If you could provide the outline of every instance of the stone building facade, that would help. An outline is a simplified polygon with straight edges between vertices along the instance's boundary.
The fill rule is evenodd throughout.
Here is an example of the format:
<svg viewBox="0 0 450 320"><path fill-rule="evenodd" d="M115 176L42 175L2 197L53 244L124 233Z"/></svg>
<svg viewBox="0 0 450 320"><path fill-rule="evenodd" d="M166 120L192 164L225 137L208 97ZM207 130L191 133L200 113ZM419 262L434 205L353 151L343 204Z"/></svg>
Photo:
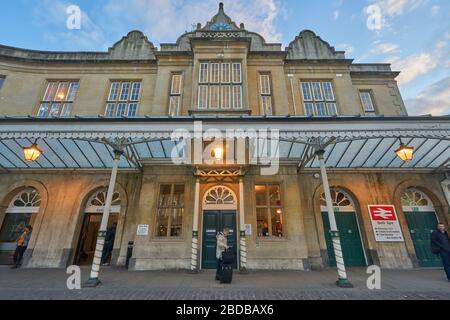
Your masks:
<svg viewBox="0 0 450 320"><path fill-rule="evenodd" d="M8 263L19 228L30 223L34 228L24 263L24 267L61 267L91 263L111 170L102 153L112 153L106 147L101 151L89 141L64 138L45 141L47 127L55 126L57 131L76 132L80 124L92 124L92 133L106 126L121 127L175 125L197 120L237 125L255 122L270 127L274 124L331 128L350 130L388 125L394 131L406 122L412 131L438 127L442 136L407 135L404 139L415 146L417 158L408 164L401 162L393 152L398 145L395 131L391 137L341 142L327 149L328 173L347 266L377 265L386 268L407 268L438 265L438 261L428 252L426 235L438 220L449 226L450 180L448 174L450 118L446 117L408 117L396 80L398 74L386 64L356 64L310 30L302 31L284 50L281 44L267 44L263 37L235 24L220 5L219 11L208 23L180 36L174 44L161 44L159 50L140 31L132 31L106 52L44 52L0 46L0 132L5 131L0 146L0 263ZM279 170L274 174L262 176L259 165L175 165L169 158L170 151L162 139L148 142L136 149L138 168L133 167L131 159L121 159L109 224L118 222L111 264L125 266L129 241L135 242L129 268L134 270L190 269L192 262L192 236L198 237L197 269L213 268L211 239L223 227L231 227L230 241L241 251L240 237L246 237L246 268L251 269L281 269L310 270L332 266L334 257L330 246L322 185L316 159L303 166L308 149L293 143L281 152ZM382 242L376 240L368 210L368 205L394 205L404 241ZM21 147L33 143L34 138L44 151L36 166L18 157ZM40 137L33 134L9 140L7 129L11 124L26 132L28 127L40 125ZM148 228L148 232L137 233L138 226Z"/></svg>

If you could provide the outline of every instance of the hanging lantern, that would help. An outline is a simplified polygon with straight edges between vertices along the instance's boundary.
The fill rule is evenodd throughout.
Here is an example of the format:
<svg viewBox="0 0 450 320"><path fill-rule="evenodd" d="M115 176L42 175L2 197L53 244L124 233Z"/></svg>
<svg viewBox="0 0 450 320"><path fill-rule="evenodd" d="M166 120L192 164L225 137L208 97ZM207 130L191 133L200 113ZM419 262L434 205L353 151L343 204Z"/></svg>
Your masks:
<svg viewBox="0 0 450 320"><path fill-rule="evenodd" d="M223 149L220 147L218 147L213 149L213 153L212 156L216 159L214 160L218 161L222 160L223 154Z"/></svg>
<svg viewBox="0 0 450 320"><path fill-rule="evenodd" d="M410 161L413 159L414 149L413 147L409 147L403 144L400 139L400 146L395 152L400 159L404 161Z"/></svg>
<svg viewBox="0 0 450 320"><path fill-rule="evenodd" d="M33 143L31 146L23 148L24 156L25 160L28 161L36 161L43 152L42 150L38 148L36 143Z"/></svg>

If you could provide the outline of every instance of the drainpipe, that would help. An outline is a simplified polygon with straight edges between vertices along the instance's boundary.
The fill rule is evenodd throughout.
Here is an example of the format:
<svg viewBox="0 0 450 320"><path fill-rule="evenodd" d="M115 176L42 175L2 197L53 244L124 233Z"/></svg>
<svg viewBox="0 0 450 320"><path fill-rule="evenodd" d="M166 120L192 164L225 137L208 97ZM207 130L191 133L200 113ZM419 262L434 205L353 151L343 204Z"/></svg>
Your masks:
<svg viewBox="0 0 450 320"><path fill-rule="evenodd" d="M337 267L338 275L338 279L336 282L337 286L344 288L352 288L353 286L348 279L347 276L340 239L340 235L337 226L332 203L331 196L327 174L326 169L324 157L324 150L320 150L316 152L318 156L320 164L321 175L324 189L325 196L328 215L330 227L330 231Z"/></svg>
<svg viewBox="0 0 450 320"><path fill-rule="evenodd" d="M101 283L99 279L99 275L101 263L106 234L110 211L111 204L115 186L118 170L120 159L123 152L118 150L114 150L114 158L111 176L104 208L100 228L98 234L96 247L92 266L89 280L87 281L86 286L91 287L95 287Z"/></svg>

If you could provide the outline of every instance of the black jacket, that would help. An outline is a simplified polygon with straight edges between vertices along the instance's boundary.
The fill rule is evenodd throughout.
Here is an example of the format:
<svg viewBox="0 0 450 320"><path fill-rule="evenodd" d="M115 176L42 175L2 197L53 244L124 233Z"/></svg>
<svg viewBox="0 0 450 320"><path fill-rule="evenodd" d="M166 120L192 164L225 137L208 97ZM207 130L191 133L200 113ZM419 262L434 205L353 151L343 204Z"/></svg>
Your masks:
<svg viewBox="0 0 450 320"><path fill-rule="evenodd" d="M437 254L442 250L446 250L449 254L450 252L449 250L444 248L443 245L440 240L439 233L441 231L435 230L431 235L431 249L433 253ZM447 231L446 232L445 230L444 235L448 240L450 244L450 239L449 235Z"/></svg>
<svg viewBox="0 0 450 320"><path fill-rule="evenodd" d="M116 230L116 228L112 227L108 229L106 234L105 241L108 242L113 242L115 238Z"/></svg>

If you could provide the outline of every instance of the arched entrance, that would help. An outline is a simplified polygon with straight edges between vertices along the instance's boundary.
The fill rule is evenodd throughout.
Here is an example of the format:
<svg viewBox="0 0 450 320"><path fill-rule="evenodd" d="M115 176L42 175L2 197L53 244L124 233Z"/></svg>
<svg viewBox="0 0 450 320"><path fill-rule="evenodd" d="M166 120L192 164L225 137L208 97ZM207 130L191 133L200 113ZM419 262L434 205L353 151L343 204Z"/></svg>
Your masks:
<svg viewBox="0 0 450 320"><path fill-rule="evenodd" d="M345 191L338 189L332 189L331 194L336 221L339 232L345 265L349 267L358 267L367 265L365 254L363 247L361 234L355 208L354 203L350 196ZM330 266L336 266L336 262L331 238L330 231L330 227L325 198L323 193L320 200L321 205L321 209L329 261Z"/></svg>
<svg viewBox="0 0 450 320"><path fill-rule="evenodd" d="M20 191L13 199L6 210L6 214L0 230L0 264L11 264L10 254L16 249L16 242L22 232L27 225L33 226L36 216L39 211L41 202L41 197L38 191L33 188L27 188Z"/></svg>
<svg viewBox="0 0 450 320"><path fill-rule="evenodd" d="M228 228L230 231L228 238L228 245L231 247L237 252L237 219L236 215L237 211L237 198L233 191L227 187L223 186L215 186L206 192L203 199L203 214L202 243L202 269L214 269L217 267L216 254L216 237L217 233L222 231L224 228ZM234 267L237 268L237 261Z"/></svg>
<svg viewBox="0 0 450 320"><path fill-rule="evenodd" d="M99 189L87 201L83 214L83 221L76 252L74 260L74 264L79 265L87 265L92 264L94 255L97 237L100 226L105 203L106 199L107 189ZM118 222L119 215L121 211L121 201L119 192L115 192L113 195L108 224L109 229L113 224Z"/></svg>
<svg viewBox="0 0 450 320"><path fill-rule="evenodd" d="M401 197L402 208L406 219L415 250L419 265L422 267L438 267L442 266L439 256L432 253L430 249L430 234L435 230L438 221L434 207L432 202L428 196L420 190L414 188L410 188L405 191Z"/></svg>

